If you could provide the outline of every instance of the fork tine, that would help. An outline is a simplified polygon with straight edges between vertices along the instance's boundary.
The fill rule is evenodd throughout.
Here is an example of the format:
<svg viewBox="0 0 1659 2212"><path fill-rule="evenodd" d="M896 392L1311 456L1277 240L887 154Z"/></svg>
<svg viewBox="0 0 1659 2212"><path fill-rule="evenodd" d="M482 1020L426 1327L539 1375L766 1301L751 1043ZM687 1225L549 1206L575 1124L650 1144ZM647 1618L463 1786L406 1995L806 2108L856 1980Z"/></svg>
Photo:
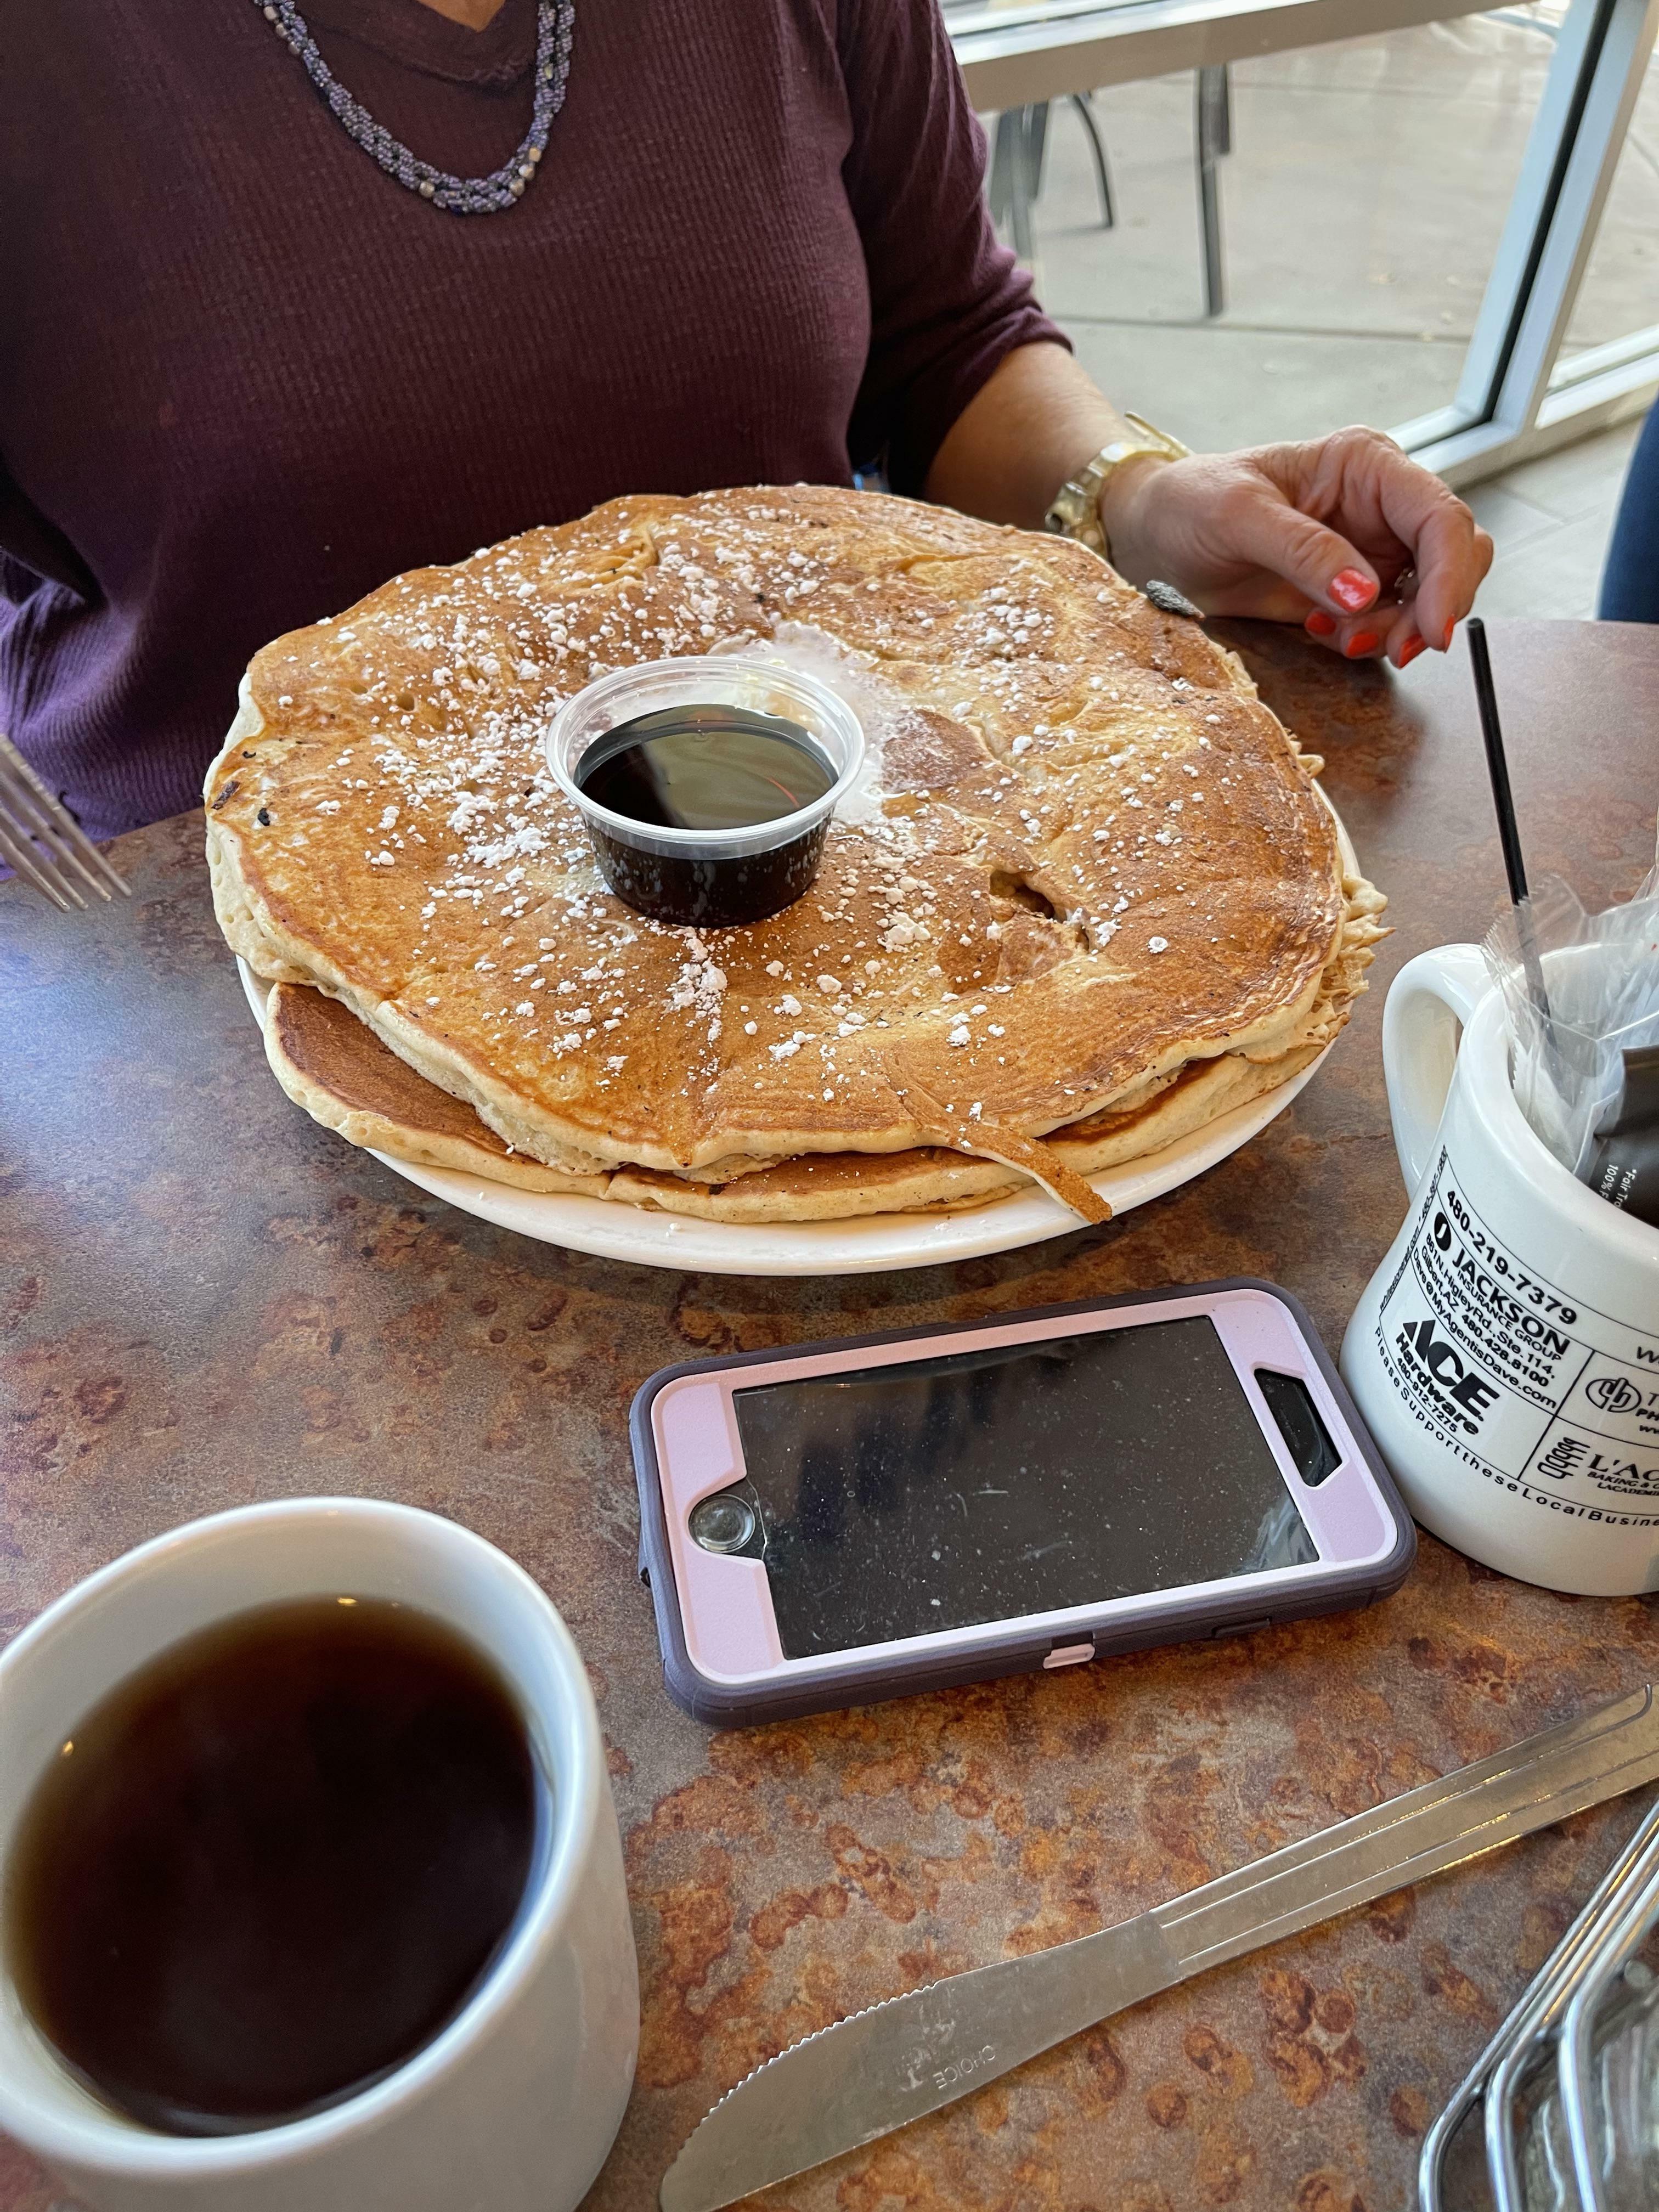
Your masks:
<svg viewBox="0 0 1659 2212"><path fill-rule="evenodd" d="M0 755L0 812L5 813L15 836L36 841L42 866L48 866L66 880L70 871L100 900L109 902L114 895L99 876L94 874L51 821L35 793L10 771L8 762Z"/></svg>
<svg viewBox="0 0 1659 2212"><path fill-rule="evenodd" d="M39 866L23 841L12 836L0 820L0 859L65 914L76 907L84 911L86 902L66 879L55 879Z"/></svg>
<svg viewBox="0 0 1659 2212"><path fill-rule="evenodd" d="M0 764L10 767L30 792L37 808L67 845L78 863L91 866L120 896L131 896L130 886L41 781L8 737L0 732Z"/></svg>

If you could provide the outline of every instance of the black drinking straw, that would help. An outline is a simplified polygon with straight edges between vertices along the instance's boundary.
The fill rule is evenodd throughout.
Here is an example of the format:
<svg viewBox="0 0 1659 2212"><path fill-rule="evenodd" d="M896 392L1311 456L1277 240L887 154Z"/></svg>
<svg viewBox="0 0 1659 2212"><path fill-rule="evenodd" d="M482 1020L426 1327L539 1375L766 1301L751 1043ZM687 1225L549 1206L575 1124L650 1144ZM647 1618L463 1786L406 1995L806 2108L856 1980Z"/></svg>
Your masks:
<svg viewBox="0 0 1659 2212"><path fill-rule="evenodd" d="M1511 898L1516 910L1517 930L1528 989L1540 1020L1547 1048L1553 1054L1556 1041L1541 966L1526 906L1528 889L1516 821L1485 626L1480 617L1471 616L1466 623L1480 722L1503 855Z"/></svg>
<svg viewBox="0 0 1659 2212"><path fill-rule="evenodd" d="M1529 896L1496 697L1486 635L1482 618L1471 616L1466 624L1482 732L1502 850L1511 898L1517 907Z"/></svg>

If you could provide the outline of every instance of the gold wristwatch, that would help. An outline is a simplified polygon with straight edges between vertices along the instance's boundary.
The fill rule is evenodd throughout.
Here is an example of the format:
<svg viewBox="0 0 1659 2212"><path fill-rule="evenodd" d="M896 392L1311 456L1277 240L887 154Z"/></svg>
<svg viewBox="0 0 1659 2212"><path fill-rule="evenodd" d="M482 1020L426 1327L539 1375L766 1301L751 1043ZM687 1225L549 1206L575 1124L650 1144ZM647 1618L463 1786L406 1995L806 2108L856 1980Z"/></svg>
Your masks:
<svg viewBox="0 0 1659 2212"><path fill-rule="evenodd" d="M1062 485L1045 514L1045 526L1052 532L1074 537L1109 562L1110 548L1100 513L1100 495L1114 471L1126 461L1146 454L1173 460L1188 456L1190 449L1136 415L1127 412L1124 417L1136 434L1109 442L1077 474Z"/></svg>

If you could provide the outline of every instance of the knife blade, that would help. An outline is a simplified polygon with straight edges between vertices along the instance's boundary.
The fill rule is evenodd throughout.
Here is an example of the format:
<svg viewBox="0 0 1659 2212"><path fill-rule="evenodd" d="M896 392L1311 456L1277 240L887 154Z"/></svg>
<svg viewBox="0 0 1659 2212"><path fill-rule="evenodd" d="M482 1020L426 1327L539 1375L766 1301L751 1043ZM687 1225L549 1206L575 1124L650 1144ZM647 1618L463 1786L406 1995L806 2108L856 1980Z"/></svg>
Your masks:
<svg viewBox="0 0 1659 2212"><path fill-rule="evenodd" d="M1344 1821L1122 1923L1048 1950L981 1966L871 2007L789 2046L726 2094L689 2137L659 2187L660 2212L711 2212L861 2145L944 2106L1099 2021L1179 1982L1659 1778L1659 1706L1650 1685Z"/></svg>

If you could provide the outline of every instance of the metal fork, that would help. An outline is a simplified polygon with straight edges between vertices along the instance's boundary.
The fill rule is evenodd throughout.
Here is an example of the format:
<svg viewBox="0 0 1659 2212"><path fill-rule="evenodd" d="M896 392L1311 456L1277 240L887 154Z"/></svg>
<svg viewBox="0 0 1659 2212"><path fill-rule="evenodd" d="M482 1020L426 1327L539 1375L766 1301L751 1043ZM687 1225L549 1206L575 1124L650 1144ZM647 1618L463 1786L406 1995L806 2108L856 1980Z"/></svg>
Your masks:
<svg viewBox="0 0 1659 2212"><path fill-rule="evenodd" d="M106 902L115 895L131 896L131 888L88 838L58 801L50 793L8 738L0 733L0 859L62 912L87 908L82 885Z"/></svg>
<svg viewBox="0 0 1659 2212"><path fill-rule="evenodd" d="M1586 2047L1594 2010L1630 1950L1629 1930L1650 1928L1659 1901L1659 1802L1656 1802L1626 1842L1589 1900L1431 2129L1420 2155L1418 2212L1443 2212L1449 2152L1465 2124L1483 2137L1490 2200L1496 2212L1522 2212L1526 2199L1518 2143L1520 2092L1554 2046L1563 2087L1573 2092L1565 2106L1582 2212L1596 2212L1605 2201L1593 2176L1586 2116L1591 2095Z"/></svg>

